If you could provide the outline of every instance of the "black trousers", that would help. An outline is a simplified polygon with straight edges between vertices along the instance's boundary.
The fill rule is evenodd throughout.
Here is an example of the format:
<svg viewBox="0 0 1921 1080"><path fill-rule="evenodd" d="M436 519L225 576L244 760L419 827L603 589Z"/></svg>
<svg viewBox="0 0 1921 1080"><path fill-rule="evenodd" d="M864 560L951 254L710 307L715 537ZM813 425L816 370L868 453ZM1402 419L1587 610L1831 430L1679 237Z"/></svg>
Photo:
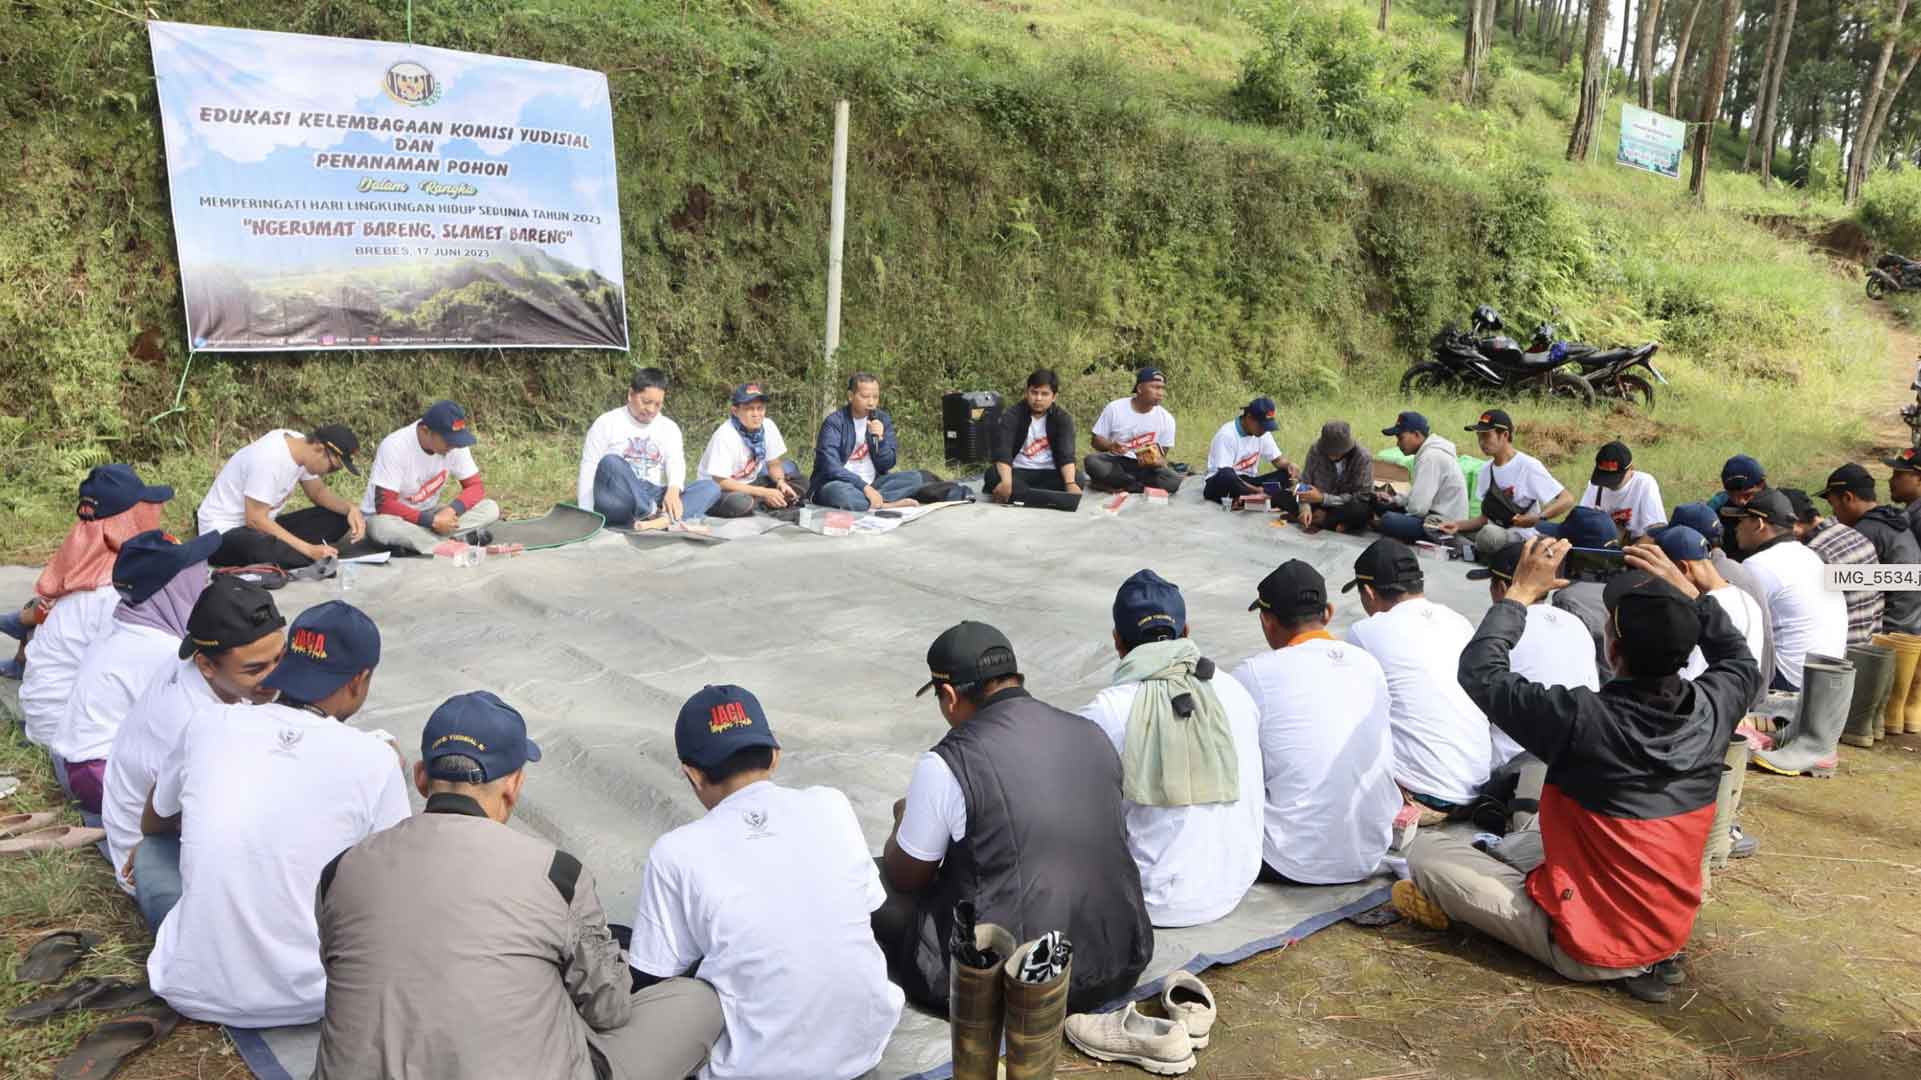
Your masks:
<svg viewBox="0 0 1921 1080"><path fill-rule="evenodd" d="M920 980L913 953L918 917L917 896L896 891L888 881L884 859L878 856L875 861L887 897L882 905L870 914L870 927L887 963L890 980L903 987L917 986ZM945 1003L917 1000L916 1004L945 1011Z"/></svg>
<svg viewBox="0 0 1921 1080"><path fill-rule="evenodd" d="M1258 490L1268 483L1279 483L1291 489L1291 482L1287 474L1277 471L1258 476L1242 476L1230 467L1222 467L1207 477L1203 491L1203 499L1212 502L1225 498L1239 497L1247 493L1243 485L1251 485Z"/></svg>
<svg viewBox="0 0 1921 1080"><path fill-rule="evenodd" d="M1315 513L1325 515L1321 526L1329 529L1345 526L1348 532L1355 533L1364 531L1370 526L1372 518L1372 502L1366 498L1356 496L1343 505L1332 507L1314 507Z"/></svg>
<svg viewBox="0 0 1921 1080"><path fill-rule="evenodd" d="M1083 471L1091 484L1101 490L1139 492L1146 486L1158 487L1172 494L1179 489L1183 476L1167 466L1149 467L1126 455L1102 452L1087 456L1083 462Z"/></svg>
<svg viewBox="0 0 1921 1080"><path fill-rule="evenodd" d="M280 539L248 526L241 526L224 532L221 546L209 561L213 566L242 566L270 564L287 569L295 569L311 565L312 560ZM305 543L337 545L349 533L349 523L344 515L319 507L310 507L276 518L276 523Z"/></svg>

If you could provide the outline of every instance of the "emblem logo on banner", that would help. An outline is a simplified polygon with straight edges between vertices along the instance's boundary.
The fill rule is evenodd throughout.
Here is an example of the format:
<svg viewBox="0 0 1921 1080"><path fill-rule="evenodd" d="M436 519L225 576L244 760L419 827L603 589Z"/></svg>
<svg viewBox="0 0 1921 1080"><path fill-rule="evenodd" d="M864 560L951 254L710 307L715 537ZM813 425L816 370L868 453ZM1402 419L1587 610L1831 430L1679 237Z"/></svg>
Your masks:
<svg viewBox="0 0 1921 1080"><path fill-rule="evenodd" d="M402 61L388 68L385 78L385 91L390 98L401 104L415 107L432 105L439 101L442 95L442 88L433 74L420 64L412 61Z"/></svg>

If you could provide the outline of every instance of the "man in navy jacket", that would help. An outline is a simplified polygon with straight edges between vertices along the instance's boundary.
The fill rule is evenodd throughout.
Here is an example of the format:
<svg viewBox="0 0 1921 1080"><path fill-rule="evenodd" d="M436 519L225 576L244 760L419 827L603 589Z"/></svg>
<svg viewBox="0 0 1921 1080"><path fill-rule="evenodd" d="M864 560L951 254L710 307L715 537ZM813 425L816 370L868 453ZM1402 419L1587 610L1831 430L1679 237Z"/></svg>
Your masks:
<svg viewBox="0 0 1921 1080"><path fill-rule="evenodd" d="M855 511L918 506L912 495L933 478L916 470L894 471L899 447L890 416L878 407L880 388L877 376L860 371L848 379L848 404L825 417L817 438L809 501L820 506Z"/></svg>

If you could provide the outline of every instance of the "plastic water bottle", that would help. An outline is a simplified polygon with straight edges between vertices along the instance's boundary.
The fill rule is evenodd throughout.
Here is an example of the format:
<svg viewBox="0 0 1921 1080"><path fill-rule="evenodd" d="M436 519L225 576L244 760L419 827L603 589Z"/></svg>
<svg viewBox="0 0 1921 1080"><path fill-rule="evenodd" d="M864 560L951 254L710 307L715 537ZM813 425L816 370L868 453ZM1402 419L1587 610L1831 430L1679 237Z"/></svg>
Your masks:
<svg viewBox="0 0 1921 1080"><path fill-rule="evenodd" d="M453 562L456 567L469 568L480 565L486 557L486 549L480 546L469 544L465 549L454 557Z"/></svg>

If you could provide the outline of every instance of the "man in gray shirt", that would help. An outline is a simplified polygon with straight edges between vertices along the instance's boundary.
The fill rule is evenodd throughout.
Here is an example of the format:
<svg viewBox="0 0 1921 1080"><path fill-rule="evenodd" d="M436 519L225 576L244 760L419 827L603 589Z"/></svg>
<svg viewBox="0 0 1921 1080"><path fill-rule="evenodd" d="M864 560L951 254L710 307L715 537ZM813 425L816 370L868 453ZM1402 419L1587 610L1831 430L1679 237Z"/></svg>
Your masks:
<svg viewBox="0 0 1921 1080"><path fill-rule="evenodd" d="M424 813L368 838L329 862L319 879L315 912L328 987L314 1080L375 1077L433 1080L488 1075L561 1080L680 1080L698 1068L721 1031L722 1015L713 988L695 979L673 978L632 994L631 977L606 921L591 875L570 855L505 825L523 790L525 763L541 758L520 714L489 692L454 696L435 710L425 727L414 782L427 801Z"/></svg>

